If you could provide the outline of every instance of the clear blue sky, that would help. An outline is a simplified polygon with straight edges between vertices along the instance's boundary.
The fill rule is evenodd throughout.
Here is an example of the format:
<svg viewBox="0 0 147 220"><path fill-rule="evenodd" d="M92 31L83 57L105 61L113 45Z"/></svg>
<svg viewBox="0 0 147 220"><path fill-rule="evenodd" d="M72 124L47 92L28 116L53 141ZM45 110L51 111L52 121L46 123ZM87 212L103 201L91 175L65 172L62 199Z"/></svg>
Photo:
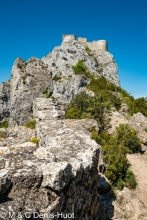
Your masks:
<svg viewBox="0 0 147 220"><path fill-rule="evenodd" d="M56 46L61 44L62 34L75 34L79 37L87 37L89 41L104 39L108 41L109 47L109 52L113 54L119 70L118 72L121 83L121 86L134 96L136 97L147 96L147 12L147 0L61 0L0 0L0 83L10 78L11 70L14 61L18 56L26 60L33 56L40 58L46 55Z"/></svg>

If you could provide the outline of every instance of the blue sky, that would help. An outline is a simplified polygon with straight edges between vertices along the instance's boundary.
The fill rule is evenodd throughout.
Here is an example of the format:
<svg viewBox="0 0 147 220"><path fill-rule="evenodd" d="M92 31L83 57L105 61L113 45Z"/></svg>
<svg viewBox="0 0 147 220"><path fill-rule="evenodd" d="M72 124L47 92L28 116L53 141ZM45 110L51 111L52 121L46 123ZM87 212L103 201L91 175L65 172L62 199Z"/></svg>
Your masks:
<svg viewBox="0 0 147 220"><path fill-rule="evenodd" d="M135 97L147 96L147 42L147 0L65 0L0 0L0 79L0 83L9 79L11 75L11 71L14 61L18 56L26 60L27 60L33 56L40 58L46 55L56 46L61 44L62 38L62 34L76 34L77 37L87 37L89 41L103 39L107 40L109 47L109 52L113 54L118 67L118 72L122 88L126 89L130 93Z"/></svg>

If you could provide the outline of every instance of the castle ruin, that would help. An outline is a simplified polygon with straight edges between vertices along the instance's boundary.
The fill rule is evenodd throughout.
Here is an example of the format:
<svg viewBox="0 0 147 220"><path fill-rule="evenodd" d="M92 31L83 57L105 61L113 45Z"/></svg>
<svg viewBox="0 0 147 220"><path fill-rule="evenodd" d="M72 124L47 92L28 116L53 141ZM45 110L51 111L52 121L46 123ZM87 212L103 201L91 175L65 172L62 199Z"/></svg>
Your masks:
<svg viewBox="0 0 147 220"><path fill-rule="evenodd" d="M108 51L108 44L106 40L100 40L96 41L88 42L88 39L86 38L80 38L82 37L76 38L76 35L72 34L64 34L62 40L64 41L62 42L67 42L73 40L77 40L81 45L86 46L92 50L93 51L97 51L99 50L104 51Z"/></svg>

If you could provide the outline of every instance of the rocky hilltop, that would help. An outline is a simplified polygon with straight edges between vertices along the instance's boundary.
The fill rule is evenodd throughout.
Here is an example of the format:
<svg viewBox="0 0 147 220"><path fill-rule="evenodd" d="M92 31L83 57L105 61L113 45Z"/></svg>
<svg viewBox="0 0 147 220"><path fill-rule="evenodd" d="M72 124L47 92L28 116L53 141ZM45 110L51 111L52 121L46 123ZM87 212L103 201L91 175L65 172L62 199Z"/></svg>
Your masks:
<svg viewBox="0 0 147 220"><path fill-rule="evenodd" d="M67 41L63 41L61 45L62 46L55 47L54 50L45 57L42 58L42 61L50 66L51 68L53 79L56 77L62 78L61 79L57 81L53 80L54 89L53 93L53 97L59 97L65 100L70 98L75 94L80 91L80 89L88 84L88 82L86 78L82 76L75 76L72 66L73 66L80 60L84 61L84 62L87 67L89 72L93 74L95 76L102 76L106 77L107 80L115 84L118 86L120 85L118 76L117 71L117 66L114 60L113 59L113 55L106 51L98 50L100 51L87 51L85 46L81 45L78 41L74 40L71 40Z"/></svg>
<svg viewBox="0 0 147 220"><path fill-rule="evenodd" d="M14 63L10 81L0 84L0 117L1 125L8 120L9 128L0 128L0 219L54 219L99 220L108 220L112 219L119 220L126 219L135 220L140 219L145 220L147 215L147 209L141 201L128 189L117 193L117 201L109 182L101 172L105 165L103 159L103 155L101 146L91 139L91 131L94 129L99 132L99 124L93 119L84 119L80 120L72 119L65 119L65 108L73 96L84 90L93 97L94 93L85 87L90 83L90 79L84 75L76 75L72 67L80 60L86 65L88 71L96 77L103 76L109 81L120 87L119 80L117 73L117 66L112 56L109 52L101 50L92 51L88 49L75 39L70 39L67 41L63 41L61 46L56 47L45 57L40 60L36 58L32 58L26 62L19 57ZM117 124L113 122L117 120L119 114L121 114L123 123L130 123L135 127L134 125L143 126L138 120L143 120L143 116L131 118L127 118L121 113L115 111L111 116L112 131ZM145 144L147 139L143 139Z"/></svg>
<svg viewBox="0 0 147 220"><path fill-rule="evenodd" d="M86 48L77 41L75 40L66 42L62 42L61 46L55 47L53 51L47 56L42 58L42 61L35 58L32 58L26 62L20 58L15 61L12 70L12 76L11 80L7 82L0 85L0 93L1 101L0 106L1 120L9 116L9 125L22 125L25 121L30 119L30 113L32 113L33 106L33 99L39 97L43 97L42 92L46 90L46 94L53 93L52 96L53 98L57 98L65 102L69 100L76 94L82 90L90 81L83 75L75 75L72 66L76 64L79 60L83 60L83 61L87 67L89 72L96 76L102 76L106 77L109 81L119 86L119 79L117 73L117 66L112 56L109 52L100 50L92 52L87 52Z"/></svg>

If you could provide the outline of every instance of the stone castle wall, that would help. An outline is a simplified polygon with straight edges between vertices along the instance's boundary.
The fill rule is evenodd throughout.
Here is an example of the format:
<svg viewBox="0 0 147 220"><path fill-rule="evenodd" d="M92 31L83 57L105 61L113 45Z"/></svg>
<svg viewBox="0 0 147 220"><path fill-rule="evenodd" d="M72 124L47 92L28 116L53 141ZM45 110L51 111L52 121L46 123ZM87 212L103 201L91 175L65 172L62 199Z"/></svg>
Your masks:
<svg viewBox="0 0 147 220"><path fill-rule="evenodd" d="M108 51L108 42L107 44L106 40L100 40L91 42L85 41L88 39L84 38L78 38L78 42L83 45L86 46L88 46L92 51L97 50L95 51L99 50L104 51Z"/></svg>
<svg viewBox="0 0 147 220"><path fill-rule="evenodd" d="M72 34L63 34L62 36L62 40L63 42L67 42L72 40L76 40L76 35Z"/></svg>
<svg viewBox="0 0 147 220"><path fill-rule="evenodd" d="M90 42L88 42L87 38L83 38L79 37L78 39L75 37L77 36L72 34L70 35L64 34L63 37L63 42L67 42L71 40L76 40L82 45L84 46L88 46L92 51L97 51L99 50L104 51L108 51L108 44L106 40L101 40Z"/></svg>

